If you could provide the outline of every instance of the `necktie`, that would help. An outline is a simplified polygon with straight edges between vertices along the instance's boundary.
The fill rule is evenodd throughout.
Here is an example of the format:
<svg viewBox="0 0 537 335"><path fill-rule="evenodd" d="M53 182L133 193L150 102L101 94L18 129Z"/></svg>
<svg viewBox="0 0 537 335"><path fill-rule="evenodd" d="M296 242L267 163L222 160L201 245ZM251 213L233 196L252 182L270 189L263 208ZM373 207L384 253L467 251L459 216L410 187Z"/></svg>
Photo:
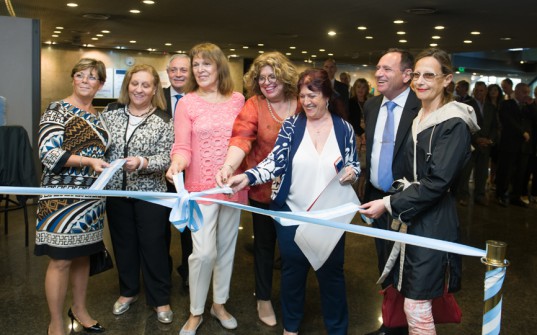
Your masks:
<svg viewBox="0 0 537 335"><path fill-rule="evenodd" d="M176 98L173 111L173 116L175 113L175 112L177 105L178 101L182 98L182 95L178 94L176 94L175 96L174 94L175 100Z"/></svg>
<svg viewBox="0 0 537 335"><path fill-rule="evenodd" d="M379 165L378 174L378 181L379 185L385 192L389 190L393 182L392 167L393 155L395 143L394 115L393 111L397 104L392 101L388 101L386 104L387 110L387 116L382 137Z"/></svg>

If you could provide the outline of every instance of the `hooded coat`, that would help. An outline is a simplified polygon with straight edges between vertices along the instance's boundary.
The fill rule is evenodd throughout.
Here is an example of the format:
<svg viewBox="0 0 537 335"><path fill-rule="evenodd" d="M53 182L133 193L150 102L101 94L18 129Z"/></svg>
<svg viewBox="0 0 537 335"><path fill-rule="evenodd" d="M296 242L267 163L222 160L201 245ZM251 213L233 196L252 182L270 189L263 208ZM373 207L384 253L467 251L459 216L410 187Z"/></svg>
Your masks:
<svg viewBox="0 0 537 335"><path fill-rule="evenodd" d="M402 191L389 197L388 209L395 218L408 225L407 233L437 239L454 242L459 242L459 222L456 209L456 200L450 189L459 174L471 156L471 134L479 129L473 107L457 102L450 102L432 113L419 123L423 110L420 111L412 126L412 136L407 139L404 179L415 182ZM401 292L406 297L417 300L428 300L443 295L446 278L449 278L449 291L455 291L460 288L461 256L411 245L406 245Z"/></svg>

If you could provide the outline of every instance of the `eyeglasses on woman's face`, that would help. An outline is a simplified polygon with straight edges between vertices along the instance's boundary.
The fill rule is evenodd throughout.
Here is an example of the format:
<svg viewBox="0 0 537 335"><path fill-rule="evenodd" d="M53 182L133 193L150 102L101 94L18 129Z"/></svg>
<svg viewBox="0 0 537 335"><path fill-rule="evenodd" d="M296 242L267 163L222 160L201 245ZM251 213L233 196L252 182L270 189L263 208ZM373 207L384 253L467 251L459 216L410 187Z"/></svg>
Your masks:
<svg viewBox="0 0 537 335"><path fill-rule="evenodd" d="M273 74L271 74L267 76L259 76L258 78L258 82L260 85L265 83L267 82L270 84L275 83L277 80L276 76Z"/></svg>
<svg viewBox="0 0 537 335"><path fill-rule="evenodd" d="M91 74L87 74L87 75L82 72L78 72L73 75L73 78L78 81L83 81L85 77L88 81L92 82L95 82L99 80L97 77Z"/></svg>
<svg viewBox="0 0 537 335"><path fill-rule="evenodd" d="M421 76L426 81L432 81L437 77L441 76L445 76L447 74L438 74L430 72L426 72L422 74L423 73L417 72L413 72L409 74L411 75L412 80L417 81Z"/></svg>

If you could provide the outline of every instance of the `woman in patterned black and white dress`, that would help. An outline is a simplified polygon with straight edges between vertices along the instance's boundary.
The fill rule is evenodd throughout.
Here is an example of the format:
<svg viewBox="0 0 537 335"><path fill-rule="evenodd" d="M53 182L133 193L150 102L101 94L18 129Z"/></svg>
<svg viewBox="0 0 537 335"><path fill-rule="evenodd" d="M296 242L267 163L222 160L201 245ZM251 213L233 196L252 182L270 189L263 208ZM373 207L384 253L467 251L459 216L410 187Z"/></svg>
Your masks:
<svg viewBox="0 0 537 335"><path fill-rule="evenodd" d="M76 320L88 331L101 332L105 330L89 314L86 308L86 294L89 275L89 256L103 250L103 233L105 202L103 198L97 197L42 196L38 201L35 255L48 255L50 259L45 280L45 288L51 319L48 329L48 334L65 334L64 324L62 316L65 299L70 278L72 287L72 305L68 315ZM106 67L101 61L86 58L80 60L71 71L73 93L63 100L52 102L41 116L39 136L39 156L44 168L40 186L47 188L59 188L88 189L108 164L102 159L110 141L109 133L92 104L93 97L106 81Z"/></svg>

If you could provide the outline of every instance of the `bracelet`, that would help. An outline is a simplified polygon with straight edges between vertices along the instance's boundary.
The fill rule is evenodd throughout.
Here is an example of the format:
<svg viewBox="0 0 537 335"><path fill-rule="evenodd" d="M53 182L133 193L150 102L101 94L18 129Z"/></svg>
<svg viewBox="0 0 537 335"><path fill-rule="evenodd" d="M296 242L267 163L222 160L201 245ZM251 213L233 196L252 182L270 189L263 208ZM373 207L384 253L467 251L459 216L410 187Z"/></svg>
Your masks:
<svg viewBox="0 0 537 335"><path fill-rule="evenodd" d="M80 156L79 163L80 167L83 167L82 160L83 156L81 154Z"/></svg>
<svg viewBox="0 0 537 335"><path fill-rule="evenodd" d="M140 163L138 167L137 166L137 171L138 171L142 170L143 166L144 159L142 158L144 157L138 156L137 157Z"/></svg>

